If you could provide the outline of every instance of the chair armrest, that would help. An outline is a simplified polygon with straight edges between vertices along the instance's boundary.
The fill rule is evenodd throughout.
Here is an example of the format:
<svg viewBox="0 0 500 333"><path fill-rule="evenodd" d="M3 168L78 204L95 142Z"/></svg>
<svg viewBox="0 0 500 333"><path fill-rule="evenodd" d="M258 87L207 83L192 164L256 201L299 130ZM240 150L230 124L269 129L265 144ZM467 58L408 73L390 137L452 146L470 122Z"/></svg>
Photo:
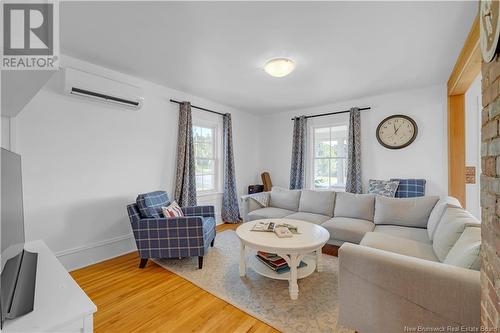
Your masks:
<svg viewBox="0 0 500 333"><path fill-rule="evenodd" d="M214 206L191 206L189 207L183 207L181 208L185 216L194 216L211 217L215 218L215 213Z"/></svg>
<svg viewBox="0 0 500 333"><path fill-rule="evenodd" d="M132 227L137 247L141 258L171 258L180 257L203 256L206 247L203 230L203 217L199 216L191 217L180 217L152 219L143 219L132 223Z"/></svg>
<svg viewBox="0 0 500 333"><path fill-rule="evenodd" d="M371 332L389 332L387 325L389 317L393 322L400 320L400 325L411 325L416 323L412 320L417 320L418 325L426 326L439 324L462 325L480 327L480 273L476 271L439 263L354 244L345 243L339 250L339 279L340 313L341 320L362 332L368 323L369 317L363 314L373 312L376 308L378 318L385 319L385 324L379 331L370 322ZM352 311L354 306L363 316L354 317L347 312ZM353 326L353 321L360 324ZM353 295L359 296L357 300ZM397 317L393 311L397 311ZM395 303L399 304L394 308Z"/></svg>
<svg viewBox="0 0 500 333"><path fill-rule="evenodd" d="M135 234L136 231L141 232L155 230L166 230L193 229L199 228L201 231L203 227L203 218L200 216L185 216L183 217L161 218L157 219L153 218L144 218L136 222L132 223L132 228ZM166 236L171 236L171 233ZM153 237L157 237L155 234ZM140 237L144 239L146 237Z"/></svg>
<svg viewBox="0 0 500 333"><path fill-rule="evenodd" d="M263 195L263 194L268 196L269 198L270 192L260 192L258 193L251 194L247 195L244 195L240 197L243 219L244 223L245 222L249 221L248 214L249 212L265 207L262 205L257 201L252 199L253 197Z"/></svg>

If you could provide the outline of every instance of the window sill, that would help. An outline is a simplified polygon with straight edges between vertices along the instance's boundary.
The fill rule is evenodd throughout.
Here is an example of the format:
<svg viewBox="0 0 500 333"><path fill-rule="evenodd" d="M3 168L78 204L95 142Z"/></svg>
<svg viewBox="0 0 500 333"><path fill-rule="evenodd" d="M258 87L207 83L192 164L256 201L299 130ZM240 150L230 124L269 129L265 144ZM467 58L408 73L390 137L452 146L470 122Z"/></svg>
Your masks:
<svg viewBox="0 0 500 333"><path fill-rule="evenodd" d="M197 197L203 197L214 196L218 196L223 194L223 192L215 191L212 191L208 192L203 192L197 193Z"/></svg>
<svg viewBox="0 0 500 333"><path fill-rule="evenodd" d="M332 190L336 191L340 191L345 192L345 186L332 186L334 187L326 188L311 188L311 190L318 191L332 191Z"/></svg>

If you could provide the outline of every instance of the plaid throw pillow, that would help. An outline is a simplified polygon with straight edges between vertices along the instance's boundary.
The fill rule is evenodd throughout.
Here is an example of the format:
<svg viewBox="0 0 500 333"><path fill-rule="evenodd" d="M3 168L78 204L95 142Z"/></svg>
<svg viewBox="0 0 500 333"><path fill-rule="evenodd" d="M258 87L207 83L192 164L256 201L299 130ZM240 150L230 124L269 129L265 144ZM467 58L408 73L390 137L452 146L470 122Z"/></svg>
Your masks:
<svg viewBox="0 0 500 333"><path fill-rule="evenodd" d="M162 207L162 209L163 213L166 218L173 217L180 217L184 216L183 212L180 206L174 201L167 207Z"/></svg>
<svg viewBox="0 0 500 333"><path fill-rule="evenodd" d="M162 213L162 207L170 205L170 202L167 193L164 191L156 191L143 194L139 194L136 200L137 205L139 209L140 213L143 218L160 218Z"/></svg>
<svg viewBox="0 0 500 333"><path fill-rule="evenodd" d="M401 198L420 197L425 195L425 191L426 179L391 179L391 181L399 181L399 186L394 197Z"/></svg>

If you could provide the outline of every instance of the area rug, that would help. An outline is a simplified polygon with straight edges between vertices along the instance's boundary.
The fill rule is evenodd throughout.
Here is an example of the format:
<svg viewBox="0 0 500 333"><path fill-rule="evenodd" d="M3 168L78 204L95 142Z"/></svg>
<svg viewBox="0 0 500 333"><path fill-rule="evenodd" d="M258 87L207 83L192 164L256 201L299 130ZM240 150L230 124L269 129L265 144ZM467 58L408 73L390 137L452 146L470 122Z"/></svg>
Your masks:
<svg viewBox="0 0 500 333"><path fill-rule="evenodd" d="M248 250L247 273L242 279L239 275L239 239L233 230L228 230L217 234L214 248L210 248L207 254L204 258L203 269L199 271L197 258L155 260L156 263L168 270L175 273L207 291L277 329L286 333L327 332L352 333L353 331L342 328L338 323L338 297L337 293L338 285L338 258L323 254L324 271L320 273L316 272L309 276L298 281L299 287L299 300L292 301L289 296L288 287L288 281L283 281L266 278L253 271L251 261L256 260L254 251Z"/></svg>

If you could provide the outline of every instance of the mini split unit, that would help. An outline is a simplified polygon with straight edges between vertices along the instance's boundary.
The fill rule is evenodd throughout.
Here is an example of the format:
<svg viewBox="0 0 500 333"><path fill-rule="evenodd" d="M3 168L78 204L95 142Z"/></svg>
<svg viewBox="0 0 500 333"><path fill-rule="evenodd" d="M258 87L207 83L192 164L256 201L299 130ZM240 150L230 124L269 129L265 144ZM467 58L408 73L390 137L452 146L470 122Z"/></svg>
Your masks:
<svg viewBox="0 0 500 333"><path fill-rule="evenodd" d="M66 93L83 98L105 103L112 104L134 110L139 110L142 106L144 100L143 95L143 91L138 87L104 77L70 68L65 68L65 85L64 89Z"/></svg>

